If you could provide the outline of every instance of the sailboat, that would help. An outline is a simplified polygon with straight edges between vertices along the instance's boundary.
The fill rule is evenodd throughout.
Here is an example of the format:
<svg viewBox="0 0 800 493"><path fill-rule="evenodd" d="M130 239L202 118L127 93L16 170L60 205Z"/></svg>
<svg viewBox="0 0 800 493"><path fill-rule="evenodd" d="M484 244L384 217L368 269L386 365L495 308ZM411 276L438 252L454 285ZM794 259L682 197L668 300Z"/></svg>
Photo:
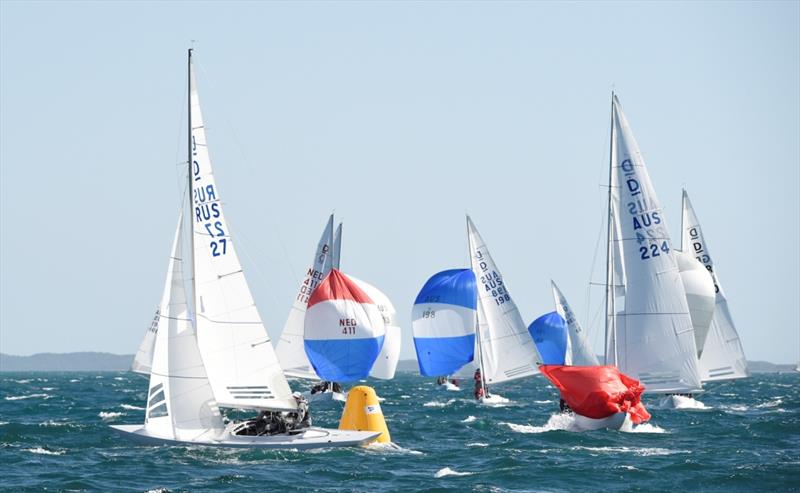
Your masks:
<svg viewBox="0 0 800 493"><path fill-rule="evenodd" d="M499 271L472 220L467 215L467 233L471 264L471 270L457 269L438 273L427 282L418 296L412 311L414 337L420 370L423 375L444 375L458 372L472 362L480 372L476 396L482 403L493 404L505 402L506 398L487 392L488 384L497 384L537 374L541 358Z"/></svg>
<svg viewBox="0 0 800 493"><path fill-rule="evenodd" d="M598 366L599 362L590 345L581 326L563 294L552 280L551 285L556 311L545 314L534 320L529 327L529 331L535 342L545 364L555 364L573 366ZM547 347L552 360L545 353L543 347Z"/></svg>
<svg viewBox="0 0 800 493"><path fill-rule="evenodd" d="M710 274L713 287L713 308L710 326L699 356L699 370L702 382L729 380L748 377L747 363L741 342L732 319L725 294L721 287L709 248L687 192L683 189L682 200L683 223L682 232L682 251L696 259Z"/></svg>
<svg viewBox="0 0 800 493"><path fill-rule="evenodd" d="M306 380L317 381L322 380L314 369L305 351L304 342L305 318L309 300L318 286L322 283L332 268L340 269L342 229L342 222L333 232L334 217L332 213L317 244L312 265L308 267L294 300L276 348L276 353L287 376ZM372 285L351 276L349 277L374 300L384 319L386 330L386 334L381 351L369 375L380 379L393 379L399 359L401 331L396 321L396 311L388 296ZM314 385L311 392L305 393L310 402L320 403L333 401L344 402L346 398L339 386L339 382L322 382Z"/></svg>
<svg viewBox="0 0 800 493"><path fill-rule="evenodd" d="M273 434L255 435L242 434L243 423L224 423L220 408L257 410L272 416L289 416L298 413L298 400L293 396L257 310L236 252L212 170L192 62L192 50L188 51L188 186L188 215L180 214L171 252L164 291L159 309L153 349L145 422L140 425L112 425L114 431L136 442L151 444L187 444L232 447L293 448L297 449L357 445L375 438L380 433L337 430L314 427L289 427ZM191 274L185 284L181 241L183 228L188 230L191 256L186 269ZM184 284L190 285L192 296L187 297Z"/></svg>
<svg viewBox="0 0 800 493"><path fill-rule="evenodd" d="M647 393L670 394L690 394L702 390L694 331L684 288L679 271L677 258L666 226L664 213L657 197L642 156L617 96L612 94L610 154L608 192L608 219L606 277L606 363L616 365L621 371L644 384Z"/></svg>

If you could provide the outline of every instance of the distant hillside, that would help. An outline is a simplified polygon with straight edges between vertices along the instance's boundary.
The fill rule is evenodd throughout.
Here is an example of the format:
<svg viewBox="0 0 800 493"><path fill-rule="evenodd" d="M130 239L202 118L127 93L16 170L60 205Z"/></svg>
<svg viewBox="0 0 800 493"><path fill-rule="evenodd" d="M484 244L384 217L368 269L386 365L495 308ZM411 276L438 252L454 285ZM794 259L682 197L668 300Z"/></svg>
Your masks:
<svg viewBox="0 0 800 493"><path fill-rule="evenodd" d="M76 352L74 353L42 353L29 356L17 356L0 353L0 371L122 371L130 369L134 355L120 355L98 352Z"/></svg>
<svg viewBox="0 0 800 493"><path fill-rule="evenodd" d="M748 370L752 373L777 373L794 372L796 367L794 364L779 364L763 361L748 361Z"/></svg>

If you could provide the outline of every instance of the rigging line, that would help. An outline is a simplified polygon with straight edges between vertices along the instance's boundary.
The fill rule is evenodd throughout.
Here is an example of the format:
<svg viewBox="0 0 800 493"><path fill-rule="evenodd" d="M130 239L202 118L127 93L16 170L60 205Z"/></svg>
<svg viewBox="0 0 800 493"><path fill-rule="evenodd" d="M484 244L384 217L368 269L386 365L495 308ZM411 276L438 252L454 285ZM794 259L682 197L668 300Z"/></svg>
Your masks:
<svg viewBox="0 0 800 493"><path fill-rule="evenodd" d="M597 332L590 324L592 323L590 319L591 311L591 282L595 270L598 253L603 232L605 229L607 212L606 207L607 193L601 193L603 207L599 207L600 215L600 227L595 245L594 252L589 273L589 279L590 283L585 290L585 319L587 323L586 330L593 333ZM604 183L607 169L607 157L606 153L610 145L610 138L611 122L607 120L606 130L604 133L602 149L600 159L598 183ZM604 192L608 189L608 186L604 186L599 189ZM605 342L603 351L605 354Z"/></svg>
<svg viewBox="0 0 800 493"><path fill-rule="evenodd" d="M296 275L297 272L292 264L290 255L281 234L277 223L272 216L269 207L264 207L261 203L262 217L266 219L268 229L274 233L274 237L280 246L284 256L284 260L290 272L290 275L297 285L301 281ZM234 127L230 122L227 117L224 104L218 104L216 105L223 110L218 113L222 116L223 123L227 130L230 134L235 145L234 146L239 153L242 161L250 174L252 179L246 182L251 183L256 182L257 175L255 169L245 153L244 148ZM202 71L204 80L211 86L213 91L216 87L213 80L205 70L203 65L195 60L195 66ZM249 200L250 194L245 194L241 197L238 197L236 201L240 200L252 210L260 210Z"/></svg>

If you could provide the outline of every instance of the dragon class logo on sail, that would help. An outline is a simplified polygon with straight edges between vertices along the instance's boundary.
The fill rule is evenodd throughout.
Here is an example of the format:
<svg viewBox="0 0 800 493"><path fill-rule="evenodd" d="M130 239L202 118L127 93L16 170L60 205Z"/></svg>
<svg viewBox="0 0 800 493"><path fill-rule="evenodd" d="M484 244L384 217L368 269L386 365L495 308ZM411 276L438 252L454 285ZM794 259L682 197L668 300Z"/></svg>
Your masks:
<svg viewBox="0 0 800 493"><path fill-rule="evenodd" d="M647 198L643 193L643 189L637 177L634 164L631 159L627 158L622 161L620 166L625 182L625 188L633 200L626 204L628 214L630 215L637 242L640 246L639 251L641 260L653 259L663 254L668 255L670 251L668 236L662 224L662 219L658 210L652 210Z"/></svg>
<svg viewBox="0 0 800 493"><path fill-rule="evenodd" d="M691 226L688 231L690 240L692 244L692 248L696 256L696 259L704 265L711 275L714 283L715 293L719 293L719 287L716 276L715 276L710 256L705 248L701 233L697 226Z"/></svg>
<svg viewBox="0 0 800 493"><path fill-rule="evenodd" d="M197 145L193 134L192 138L193 174L193 182L199 182L193 189L194 218L196 223L201 223L204 229L210 237L215 238L209 244L212 256L217 257L227 254L227 242L225 227L222 221L220 206L213 183L203 184L200 172L200 165L197 159Z"/></svg>
<svg viewBox="0 0 800 493"><path fill-rule="evenodd" d="M485 291L490 292L496 304L501 305L510 300L510 296L504 286L501 276L494 270L488 273L488 266L481 250L477 250L476 255L481 272L480 282L484 285Z"/></svg>

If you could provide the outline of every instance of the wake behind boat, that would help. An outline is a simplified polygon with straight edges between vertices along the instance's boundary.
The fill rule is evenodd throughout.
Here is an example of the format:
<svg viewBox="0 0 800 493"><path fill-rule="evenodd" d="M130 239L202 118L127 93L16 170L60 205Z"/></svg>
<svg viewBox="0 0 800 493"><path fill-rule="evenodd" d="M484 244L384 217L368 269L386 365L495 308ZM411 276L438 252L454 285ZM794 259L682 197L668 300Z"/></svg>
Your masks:
<svg viewBox="0 0 800 493"><path fill-rule="evenodd" d="M164 290L154 330L149 329L134 365L140 373L149 370L150 378L144 425L113 425L114 431L138 443L157 444L190 444L215 446L301 449L362 444L376 438L380 433L350 430L331 430L311 426L310 411L301 395L292 393L256 307L235 249L213 174L192 63L192 50L188 51L188 190L188 214L180 213L172 247ZM242 422L224 423L221 408L259 411L258 417ZM184 229L188 230L191 258L187 265L188 277L184 274L182 235ZM184 281L185 277L194 297L190 306Z"/></svg>

